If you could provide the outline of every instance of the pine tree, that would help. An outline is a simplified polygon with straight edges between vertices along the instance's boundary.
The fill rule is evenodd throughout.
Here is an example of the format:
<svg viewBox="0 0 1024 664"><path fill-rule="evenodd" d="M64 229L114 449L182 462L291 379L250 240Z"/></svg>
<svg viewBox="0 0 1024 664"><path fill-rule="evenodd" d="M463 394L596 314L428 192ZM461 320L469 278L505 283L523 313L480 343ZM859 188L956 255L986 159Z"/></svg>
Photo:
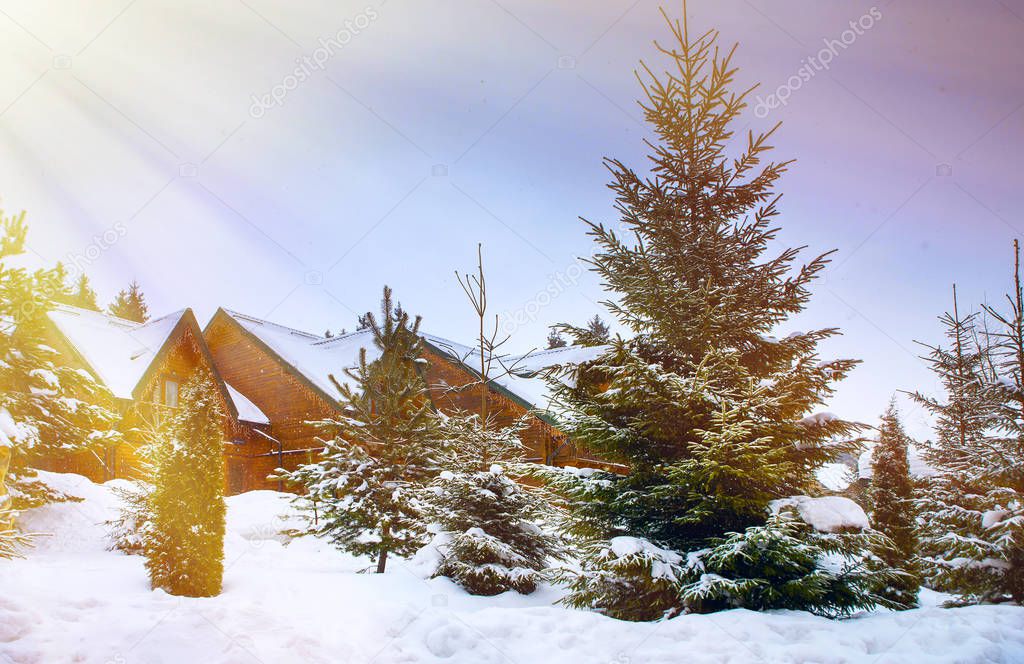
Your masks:
<svg viewBox="0 0 1024 664"><path fill-rule="evenodd" d="M901 426L894 400L882 418L877 445L873 453L873 475L870 493L873 509L872 520L874 528L887 536L893 543L875 552L888 568L905 571L906 575L898 577L895 582L880 589L878 593L903 608L916 608L920 585L915 505L908 456L910 440Z"/></svg>
<svg viewBox="0 0 1024 664"><path fill-rule="evenodd" d="M52 309L54 296L61 292L64 280L60 269L31 272L15 264L23 249L28 230L23 213L10 219L0 214L2 238L0 242L0 447L7 450L9 468L6 479L9 506L17 509L34 506L61 497L36 479L32 466L36 460L61 452L116 443L121 436L114 428L118 420L112 395L88 374L61 362L61 357L51 345L48 312Z"/></svg>
<svg viewBox="0 0 1024 664"><path fill-rule="evenodd" d="M480 371L478 380L457 389L479 392L482 396L478 413L461 412L448 416L440 415L439 433L445 442L444 470L428 489L425 500L437 534L428 548L440 557L435 576L446 576L472 594L491 596L514 590L524 595L534 592L550 560L564 557L564 547L558 538L544 531L541 524L553 522L554 512L540 489L523 486L514 479L525 465L525 448L520 437L526 426L525 418L501 427L489 410L488 398L498 346L508 340L498 341L498 323L495 319L492 334L487 333L488 299L481 247L478 247L477 275L464 277L456 274L479 320L478 355ZM502 372L509 369L501 364Z"/></svg>
<svg viewBox="0 0 1024 664"><path fill-rule="evenodd" d="M1019 244L1014 242L1015 257L1013 291L1006 296L1007 310L988 305L982 309L994 322L996 330L990 330L987 318L981 326L976 313L961 319L954 298L954 314L944 317L951 350L932 349L931 367L942 381L947 395L945 403L918 395L919 400L938 416L939 445L930 449L929 462L940 470L932 481L925 506L930 535L926 545L935 569L932 581L938 588L959 594L963 601L1024 601L1024 419L1024 293L1020 273Z"/></svg>
<svg viewBox="0 0 1024 664"><path fill-rule="evenodd" d="M96 311L100 311L96 292L92 289L90 281L87 275L83 273L73 282L69 281L70 276L66 268L61 262L55 268L57 281L61 284L59 290L53 295L53 300L58 303Z"/></svg>
<svg viewBox="0 0 1024 664"><path fill-rule="evenodd" d="M144 323L149 320L148 305L138 283L133 281L127 290L120 291L109 308L109 313L120 318L140 323Z"/></svg>
<svg viewBox="0 0 1024 664"><path fill-rule="evenodd" d="M858 426L835 417L807 415L831 396L835 386L857 363L851 360L820 360L817 345L838 333L835 329L814 330L778 338L769 336L808 303L810 285L829 262L825 253L797 268L799 248L768 254L776 237L777 197L771 190L790 162L765 162L774 130L747 136L735 157L726 153L749 92L731 92L736 72L729 52L718 51L714 30L693 39L686 24L666 18L675 42L657 48L668 60L668 72L659 75L642 64L643 111L653 130L650 176L636 172L617 160L608 160L623 235L601 224L586 222L599 249L590 262L613 297L606 305L631 338L615 338L602 356L579 371L571 387L557 387L559 399L573 415L564 425L575 442L629 468L628 476L598 473L581 486L570 476L556 486L570 494L579 534L608 539L621 535L646 540L654 547L686 555L715 545L727 534L765 526L770 500L804 492L814 485L814 470L855 446L836 440L855 436ZM589 330L570 328L579 344L593 339ZM586 595L575 595L568 602L586 606Z"/></svg>
<svg viewBox="0 0 1024 664"><path fill-rule="evenodd" d="M547 338L547 347L549 350L567 347L567 342L561 334L555 329L551 329Z"/></svg>
<svg viewBox="0 0 1024 664"><path fill-rule="evenodd" d="M421 373L423 361L418 317L411 325L406 312L395 318L391 289L385 286L380 321L370 312L364 318L374 336L374 349L361 349L358 368L346 370L342 380L332 378L341 394L345 417L320 423L329 435L321 461L303 466L294 472L278 471L292 483L302 486L307 492L300 505L318 511L314 533L329 538L334 545L353 554L375 556L377 573L385 573L389 555L409 556L426 543L426 531L421 502L423 487L441 472L438 466L440 443L428 388Z"/></svg>
<svg viewBox="0 0 1024 664"><path fill-rule="evenodd" d="M935 416L936 442L924 449L924 458L937 472L929 481L920 503L923 525L921 552L929 587L960 595L964 602L998 599L1003 567L999 554L999 546L987 531L986 516L996 508L990 495L991 485L979 460L992 445L991 434L997 424L998 402L990 381L985 378L989 354L977 330L977 314L961 316L954 285L953 310L940 317L949 346L927 346L929 367L943 385L945 400L914 393L913 398Z"/></svg>
<svg viewBox="0 0 1024 664"><path fill-rule="evenodd" d="M87 275L83 273L79 277L75 282L70 294L62 303L94 311L100 311L97 294L93 289L90 281Z"/></svg>
<svg viewBox="0 0 1024 664"><path fill-rule="evenodd" d="M601 344L607 343L610 339L610 327L602 320L600 316L595 314L593 318L588 321L586 330L590 333L592 340Z"/></svg>
<svg viewBox="0 0 1024 664"><path fill-rule="evenodd" d="M198 370L182 387L181 408L174 418L170 435L164 439L154 453L155 474L147 508L151 522L145 534L143 547L152 587L162 589L173 595L193 597L210 597L219 595L222 587L226 505L224 500L223 405L210 375Z"/></svg>
<svg viewBox="0 0 1024 664"><path fill-rule="evenodd" d="M451 450L446 460L446 468L431 485L427 495L428 513L439 530L430 547L441 556L435 575L449 578L474 595L492 596L513 590L522 594L533 593L550 561L564 557L564 547L556 537L544 531L538 523L551 522L553 514L549 504L537 490L522 486L507 473L517 471L525 462L520 434L525 423L503 428L484 424L477 415L460 414L446 419L440 430Z"/></svg>

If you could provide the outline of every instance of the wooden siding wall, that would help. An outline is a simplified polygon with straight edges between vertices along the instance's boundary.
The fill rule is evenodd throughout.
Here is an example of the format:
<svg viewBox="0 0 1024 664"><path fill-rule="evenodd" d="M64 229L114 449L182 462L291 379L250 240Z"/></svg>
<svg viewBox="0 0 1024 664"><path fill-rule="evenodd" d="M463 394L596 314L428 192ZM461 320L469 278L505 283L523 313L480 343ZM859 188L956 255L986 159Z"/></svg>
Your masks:
<svg viewBox="0 0 1024 664"><path fill-rule="evenodd" d="M225 381L244 394L266 414L272 425L263 428L265 433L281 444L283 454L278 454L278 444L257 435L253 443L240 446L235 452L237 457L246 459L248 470L244 470L238 465L228 473L234 472L234 482L244 483L249 489L277 489L280 483L266 479L279 466L292 470L313 460L323 445L317 440L318 430L307 422L331 418L336 414L335 408L284 367L231 322L218 317L206 331L206 340L218 369Z"/></svg>

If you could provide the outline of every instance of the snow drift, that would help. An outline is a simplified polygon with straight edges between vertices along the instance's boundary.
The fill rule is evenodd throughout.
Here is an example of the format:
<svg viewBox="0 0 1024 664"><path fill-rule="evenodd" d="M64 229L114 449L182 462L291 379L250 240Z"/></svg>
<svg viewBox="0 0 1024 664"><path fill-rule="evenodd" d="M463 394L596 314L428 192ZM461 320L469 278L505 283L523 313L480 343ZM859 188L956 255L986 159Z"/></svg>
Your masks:
<svg viewBox="0 0 1024 664"><path fill-rule="evenodd" d="M794 612L759 614L738 610L707 616L686 616L653 625L618 622L597 614L552 607L562 591L547 586L533 596L470 597L445 579L425 580L400 561L386 576L359 574L370 563L340 553L312 537L290 541L279 533L297 525L285 495L259 491L229 498L225 594L212 600L181 599L150 590L141 559L109 551L103 522L115 515L118 500L110 485L98 486L79 476L44 474L46 481L85 500L26 511L23 523L30 531L48 533L26 559L0 564L0 661L18 664L140 662L152 663L211 662L228 664L294 662L449 662L457 664L568 662L722 663L727 662L1024 662L1024 608L985 606L948 610L934 606L942 598L928 592L923 599L929 607L897 614L882 612L837 622Z"/></svg>

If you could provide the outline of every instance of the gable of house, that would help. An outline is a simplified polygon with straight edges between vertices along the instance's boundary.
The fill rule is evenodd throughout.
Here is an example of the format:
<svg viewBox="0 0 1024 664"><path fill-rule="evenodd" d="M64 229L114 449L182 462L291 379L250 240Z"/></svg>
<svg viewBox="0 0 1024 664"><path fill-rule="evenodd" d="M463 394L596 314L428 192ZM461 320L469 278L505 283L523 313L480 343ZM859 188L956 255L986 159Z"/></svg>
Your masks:
<svg viewBox="0 0 1024 664"><path fill-rule="evenodd" d="M225 435L230 440L246 437L248 432L239 422L241 417L259 421L264 418L252 404L222 381L193 312L188 309L141 324L98 312L60 305L48 314L51 323L50 342L69 364L88 372L114 395L121 409L122 420L119 427L127 439L120 445L88 450L53 460L60 469L83 474L95 480L137 476L141 472L134 452L139 442L137 430L172 414L181 387L196 370L202 368L212 376L221 396L225 415Z"/></svg>

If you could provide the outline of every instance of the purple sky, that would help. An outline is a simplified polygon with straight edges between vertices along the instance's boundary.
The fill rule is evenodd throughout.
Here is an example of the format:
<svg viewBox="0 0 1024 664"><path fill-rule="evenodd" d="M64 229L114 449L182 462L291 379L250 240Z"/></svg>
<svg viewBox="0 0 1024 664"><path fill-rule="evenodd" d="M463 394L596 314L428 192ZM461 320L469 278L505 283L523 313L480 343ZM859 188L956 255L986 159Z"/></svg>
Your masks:
<svg viewBox="0 0 1024 664"><path fill-rule="evenodd" d="M643 167L635 66L666 33L653 1L405 0L346 2L111 0L90 2L0 1L0 193L4 209L29 211L32 249L47 263L62 259L85 266L106 301L132 277L141 281L157 314L191 305L205 319L220 305L315 331L354 326L355 314L375 306L382 283L392 284L406 308L423 315L429 331L464 341L472 335L472 314L451 272L473 267L476 242L484 242L494 311L520 320L510 349L525 351L542 343L550 323L584 320L598 311L601 290L592 274L579 275L577 258L592 250L578 216L615 223L601 158L609 155ZM1024 228L1024 176L1018 160L1024 148L1024 2L1017 0L858 2L833 3L693 0L689 9L694 29L717 27L724 43L741 42L736 59L742 82L763 82L759 94L789 96L783 106L744 119L757 129L781 119L777 157L799 159L782 183L782 242L840 251L807 313L779 332L833 324L846 332L823 351L865 360L829 407L845 416L873 422L895 390L933 387L913 340L937 341L936 315L948 306L954 280L968 305L999 297L1009 282L1011 240ZM800 79L801 68L863 17L860 32L834 48L828 68ZM928 435L922 412L906 406L912 433ZM285 85L292 88L273 106L253 102Z"/></svg>

